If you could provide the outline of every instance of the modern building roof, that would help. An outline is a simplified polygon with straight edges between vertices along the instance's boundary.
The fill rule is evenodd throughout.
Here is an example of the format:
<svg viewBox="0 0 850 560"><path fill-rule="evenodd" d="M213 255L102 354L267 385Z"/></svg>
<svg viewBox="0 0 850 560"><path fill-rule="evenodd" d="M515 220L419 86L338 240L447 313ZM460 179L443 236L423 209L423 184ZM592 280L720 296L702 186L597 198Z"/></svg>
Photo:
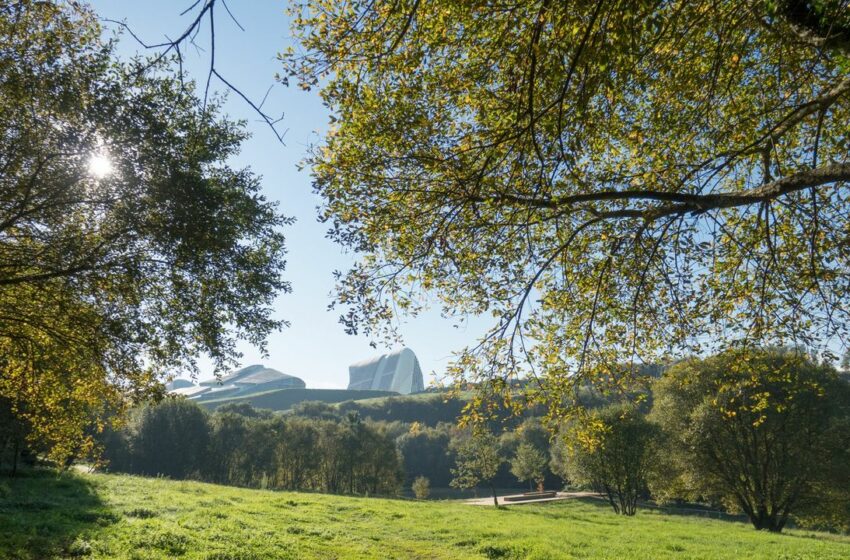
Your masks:
<svg viewBox="0 0 850 560"><path fill-rule="evenodd" d="M170 391L185 388L194 387L195 385L192 381L185 379L179 379L174 379L166 384L166 389Z"/></svg>
<svg viewBox="0 0 850 560"><path fill-rule="evenodd" d="M251 365L235 371L219 379L214 379L201 382L200 385L205 386L223 386L232 384L239 385L258 385L277 381L288 380L293 380L295 385L304 386L303 381L296 377L285 374L277 370L260 365Z"/></svg>
<svg viewBox="0 0 850 560"><path fill-rule="evenodd" d="M231 373L219 379L214 379L203 381L196 385L185 380L176 380L169 383L166 387L171 394L178 395L195 400L205 400L233 396L239 396L272 390L283 389L305 388L306 384L301 379L261 365L251 365Z"/></svg>
<svg viewBox="0 0 850 560"><path fill-rule="evenodd" d="M407 347L402 349L355 363L349 367L350 382L348 388L350 390L375 390L392 391L405 394L423 391L424 385L421 367L413 351Z"/></svg>
<svg viewBox="0 0 850 560"><path fill-rule="evenodd" d="M203 394L208 393L211 389L210 387L194 385L190 385L192 386L178 388L170 390L169 393L175 395L183 396L189 398L193 398L201 396Z"/></svg>

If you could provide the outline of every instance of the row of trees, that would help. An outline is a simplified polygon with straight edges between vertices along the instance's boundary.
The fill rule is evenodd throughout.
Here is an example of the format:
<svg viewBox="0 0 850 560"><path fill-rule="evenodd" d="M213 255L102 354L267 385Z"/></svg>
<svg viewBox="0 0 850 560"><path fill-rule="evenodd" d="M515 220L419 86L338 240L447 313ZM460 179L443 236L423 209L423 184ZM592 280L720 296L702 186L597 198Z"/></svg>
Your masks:
<svg viewBox="0 0 850 560"><path fill-rule="evenodd" d="M167 400L162 403L134 411L127 425L121 430L108 432L101 438L104 449L104 461L112 470L149 475L162 475L174 478L195 478L225 484L349 493L387 493L411 485L418 477L427 481L428 486L447 488L458 477L458 457L472 439L471 432L443 422L431 427L419 422L373 421L320 402L307 402L296 407L292 415L280 416L244 405L227 405L210 414L189 401ZM548 467L549 437L539 418L528 418L516 429L493 437L492 451L499 459L494 473L486 481L495 487L516 487L518 481L560 483ZM461 487L474 488L474 482Z"/></svg>
<svg viewBox="0 0 850 560"><path fill-rule="evenodd" d="M833 368L817 364L803 353L785 349L743 350L732 350L707 359L689 359L673 365L637 400L634 393L618 399L595 395L585 413L560 426L547 466L567 483L604 494L616 513L633 516L641 499L652 499L658 502L698 502L746 515L755 528L780 532L792 516L803 525L847 530L850 526L850 386ZM498 437L485 428L450 442L456 456L451 485L463 488L484 485L492 489L495 504L496 481L508 455L511 472L520 480L539 481L545 477L547 458L545 442L535 438L534 422L527 423L515 432L507 432ZM511 453L507 443L516 441Z"/></svg>
<svg viewBox="0 0 850 560"><path fill-rule="evenodd" d="M265 411L257 411L246 405L227 407L211 416L193 403L181 400L170 400L139 410L126 428L105 437L105 458L113 470L156 476L161 475L177 478L191 478L230 485L298 490L315 490L334 493L385 494L396 492L401 483L401 465L393 440L382 425L362 421L356 414L333 420L274 415Z"/></svg>
<svg viewBox="0 0 850 560"><path fill-rule="evenodd" d="M431 487L488 488L516 487L517 483L559 485L589 488L606 496L615 512L633 516L641 499L659 502L698 502L746 515L756 528L780 532L791 517L810 526L848 529L850 517L850 385L829 367L818 365L803 354L787 350L735 351L704 359L680 361L651 383L638 400L633 392L624 398L585 391L586 412L560 425L553 438L540 418L526 418L513 429L496 434L493 425L464 430L453 424L363 420L358 414L321 403L304 403L290 415L278 416L243 405L223 407L210 416L191 402L170 401L138 411L124 431L111 433L105 442L110 468L151 475L199 478L225 484L352 493L389 493L410 485L418 496L427 496Z"/></svg>

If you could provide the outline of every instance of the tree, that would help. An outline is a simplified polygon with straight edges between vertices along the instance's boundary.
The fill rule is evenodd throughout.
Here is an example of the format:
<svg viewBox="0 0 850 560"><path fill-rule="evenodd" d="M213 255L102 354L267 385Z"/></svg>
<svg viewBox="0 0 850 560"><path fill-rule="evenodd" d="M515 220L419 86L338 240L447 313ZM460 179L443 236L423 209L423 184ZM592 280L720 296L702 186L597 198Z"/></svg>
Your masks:
<svg viewBox="0 0 850 560"><path fill-rule="evenodd" d="M146 407L140 411L133 444L133 467L136 472L151 476L162 475L177 479L196 477L206 466L210 436L210 431L207 413L195 403L181 399L170 399L156 405Z"/></svg>
<svg viewBox="0 0 850 560"><path fill-rule="evenodd" d="M260 180L248 169L235 169L227 164L246 136L243 126L220 115L220 99L202 100L168 57L118 62L112 42L102 41L97 17L78 3L0 2L0 169L0 370L0 393L31 426L30 439L59 461L94 450L92 436L128 405L156 395L164 374L193 368L198 355L210 355L220 371L234 360L237 339L261 345L269 333L285 324L270 315L273 298L290 287L280 276L285 263L281 227L289 222L260 193Z"/></svg>
<svg viewBox="0 0 850 560"><path fill-rule="evenodd" d="M535 447L527 443L522 443L519 446L514 457L511 461L511 472L520 481L529 481L529 488L533 488L533 483L542 483L544 479L547 466L547 460L545 455Z"/></svg>
<svg viewBox="0 0 850 560"><path fill-rule="evenodd" d="M383 425L368 423L361 436L360 443L362 454L362 463L359 469L358 477L360 481L361 490L369 494L396 494L400 488L400 483L403 479L403 467L394 439L388 436Z"/></svg>
<svg viewBox="0 0 850 560"><path fill-rule="evenodd" d="M427 499L430 494L430 482L428 478L423 476L417 476L412 485L412 489L416 498L422 500Z"/></svg>
<svg viewBox="0 0 850 560"><path fill-rule="evenodd" d="M217 483L239 485L247 485L250 481L247 475L246 440L250 416L239 414L234 411L228 411L224 412L217 410L210 420L210 440L208 456L203 461L203 472L206 479Z"/></svg>
<svg viewBox="0 0 850 560"><path fill-rule="evenodd" d="M359 0L343 3L313 0L293 4L294 33L302 44L282 54L285 77L307 88L318 87L333 116L329 134L308 158L331 238L362 255L350 271L340 276L336 300L344 309L341 320L349 331L393 337L396 313L417 313L436 293L447 315L492 314L498 319L482 341L462 354L453 372L464 381L506 381L533 365L539 383L528 384L528 397L562 411L568 393L585 380L617 381L616 363L652 362L671 349L682 354L732 342L794 340L829 350L831 341L847 346L850 254L847 249L848 113L850 109L850 16L844 0L710 1L530 1L498 3L407 0L390 4ZM499 383L493 400L509 396L511 383Z"/></svg>
<svg viewBox="0 0 850 560"><path fill-rule="evenodd" d="M647 494L647 479L658 451L655 445L658 430L644 416L626 405L610 405L604 408L593 411L580 420L575 420L568 426L558 443L557 460L553 462L553 467L562 477L580 485L585 485L606 496L615 513L630 516L636 513L638 499Z"/></svg>
<svg viewBox="0 0 850 560"><path fill-rule="evenodd" d="M448 431L444 425L439 429L423 427L418 424L413 424L407 433L401 436L396 440L396 444L403 457L403 464L408 481L419 476L427 477L429 481L438 487L445 487L449 485L451 478L451 469L454 463L449 451L450 439Z"/></svg>
<svg viewBox="0 0 850 560"><path fill-rule="evenodd" d="M287 420L284 433L277 442L278 484L284 488L295 490L309 488L312 482L311 477L318 469L320 462L317 445L320 435L315 423L296 417L292 417Z"/></svg>
<svg viewBox="0 0 850 560"><path fill-rule="evenodd" d="M491 489L494 505L498 508L498 502L495 487L492 481L496 476L500 466L504 461L499 452L498 439L492 433L484 431L477 431L454 442L456 457L456 467L452 470L453 478L449 485L456 488L465 489L473 488L481 484L487 484Z"/></svg>
<svg viewBox="0 0 850 560"><path fill-rule="evenodd" d="M664 476L654 486L654 492L660 496L716 500L745 513L756 529L778 532L782 530L791 514L814 508L825 514L828 510L825 489L834 487L843 497L833 494L830 501L846 503L850 469L847 462L847 451L850 440L850 389L846 382L838 380L833 369L813 363L804 353L788 350L732 350L704 360L694 358L675 364L654 387L655 401L651 415L666 433Z"/></svg>
<svg viewBox="0 0 850 560"><path fill-rule="evenodd" d="M27 436L30 428L12 408L12 403L7 399L0 396L0 470L8 462L10 475L15 477L22 454L27 451Z"/></svg>

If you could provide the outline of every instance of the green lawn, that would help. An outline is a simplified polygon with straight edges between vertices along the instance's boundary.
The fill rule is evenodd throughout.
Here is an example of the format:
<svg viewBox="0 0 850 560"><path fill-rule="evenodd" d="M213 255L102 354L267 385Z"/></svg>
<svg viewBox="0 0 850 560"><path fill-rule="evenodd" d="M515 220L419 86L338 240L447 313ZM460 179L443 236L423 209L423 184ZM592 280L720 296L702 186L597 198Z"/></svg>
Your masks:
<svg viewBox="0 0 850 560"><path fill-rule="evenodd" d="M595 558L628 559L696 558L763 559L850 559L850 538L798 532L780 535L758 533L742 523L642 512L633 518L618 518L602 504L573 501L541 506L515 506L499 510L465 505L455 502L427 502L249 490L196 483L111 475L55 474L43 471L0 482L0 559L34 559L64 557L162 559L169 558L201 558L222 560L330 558Z"/></svg>
<svg viewBox="0 0 850 560"><path fill-rule="evenodd" d="M363 405L384 405L386 401L395 399L416 400L420 400L425 401L438 398L445 399L452 395L462 401L469 401L473 395L473 391L463 391L453 394L448 391L440 392L427 391L416 393L400 395L389 395L366 398L352 399ZM336 403L337 406L342 403Z"/></svg>

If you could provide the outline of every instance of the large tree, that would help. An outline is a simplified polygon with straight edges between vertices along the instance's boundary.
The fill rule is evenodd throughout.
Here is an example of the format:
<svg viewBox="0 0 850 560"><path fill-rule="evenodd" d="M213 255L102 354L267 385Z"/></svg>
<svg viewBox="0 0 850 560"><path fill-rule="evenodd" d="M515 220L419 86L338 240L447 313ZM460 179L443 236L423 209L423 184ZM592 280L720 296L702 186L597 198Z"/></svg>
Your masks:
<svg viewBox="0 0 850 560"><path fill-rule="evenodd" d="M286 79L319 88L333 115L330 133L308 158L332 238L362 255L353 269L340 275L337 302L347 307L341 319L350 331L392 336L388 322L399 312L415 312L436 292L449 315L494 314L493 328L474 352L464 354L456 371L468 377L488 379L517 373L517 356L527 357L541 376L538 388L557 410L564 394L590 376L611 380L609 372L628 355L636 365L669 350L693 350L734 341L792 341L814 345L847 344L850 283L848 120L850 105L850 14L845 0L697 1L692 0L467 2L406 0L395 2L310 0L294 9L294 29L303 46L283 54Z"/></svg>
<svg viewBox="0 0 850 560"><path fill-rule="evenodd" d="M613 404L593 411L581 418L572 420L563 427L553 451L552 469L564 479L574 484L585 486L605 496L615 513L630 516L636 514L638 499L648 495L648 478L659 455L664 452L657 444L659 430L636 409L628 405Z"/></svg>
<svg viewBox="0 0 850 560"><path fill-rule="evenodd" d="M280 276L285 262L281 227L288 222L260 193L260 180L249 170L228 166L247 134L241 124L220 116L220 100L202 100L167 56L119 63L111 41L103 41L95 15L74 3L23 1L0 1L0 343L0 397L10 399L14 413L27 421L32 439L59 458L85 452L92 446L90 435L131 400L147 396L157 389L162 375L193 367L197 358L206 353L221 369L233 361L238 338L263 346L266 335L284 323L271 315L274 295L289 288Z"/></svg>
<svg viewBox="0 0 850 560"><path fill-rule="evenodd" d="M847 458L850 445L850 385L839 379L833 369L818 365L797 352L766 350L733 350L704 360L690 359L676 364L654 385L655 401L650 417L664 428L666 444L658 458L659 470L652 490L660 497L679 497L719 501L747 515L755 528L780 532L792 514L831 526L847 526L850 485L850 465Z"/></svg>

